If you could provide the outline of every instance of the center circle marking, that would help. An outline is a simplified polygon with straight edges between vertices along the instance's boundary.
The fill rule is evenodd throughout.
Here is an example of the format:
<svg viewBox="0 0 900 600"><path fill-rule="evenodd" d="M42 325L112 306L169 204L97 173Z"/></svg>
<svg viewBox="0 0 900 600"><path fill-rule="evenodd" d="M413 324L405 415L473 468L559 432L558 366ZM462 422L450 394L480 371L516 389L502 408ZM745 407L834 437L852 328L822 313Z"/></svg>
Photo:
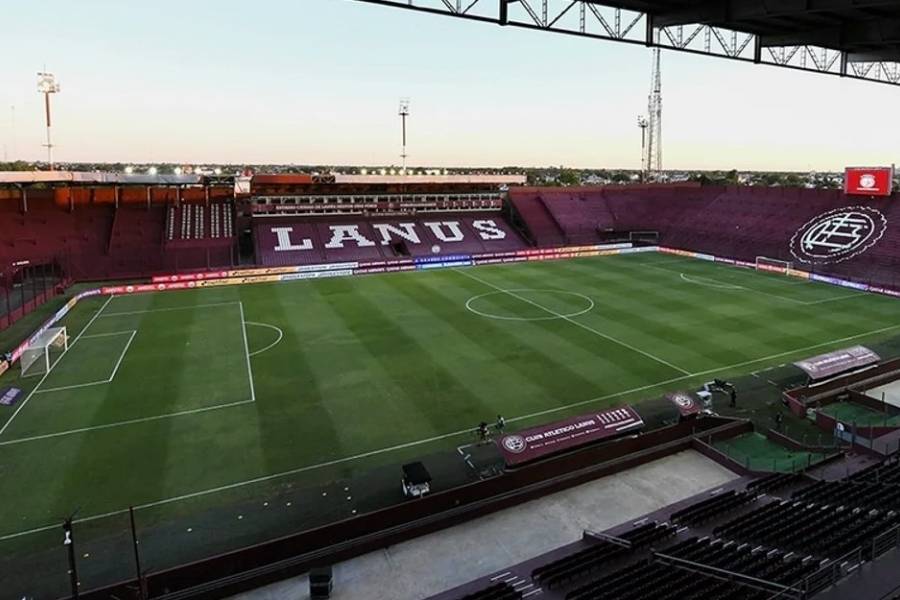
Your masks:
<svg viewBox="0 0 900 600"><path fill-rule="evenodd" d="M466 309L475 314L485 318L510 321L547 321L551 320L573 318L590 312L595 306L594 301L588 296L578 293L561 290L521 289L511 289L507 290L489 292L471 297L467 301L465 305ZM525 317L501 315L491 313L479 310L471 306L478 300L484 298L497 295L510 295L510 293L519 294L530 293L545 293L563 295L575 297L585 300L588 304L587 308L577 311L567 313L551 314L539 317ZM529 303L519 300L526 304Z"/></svg>

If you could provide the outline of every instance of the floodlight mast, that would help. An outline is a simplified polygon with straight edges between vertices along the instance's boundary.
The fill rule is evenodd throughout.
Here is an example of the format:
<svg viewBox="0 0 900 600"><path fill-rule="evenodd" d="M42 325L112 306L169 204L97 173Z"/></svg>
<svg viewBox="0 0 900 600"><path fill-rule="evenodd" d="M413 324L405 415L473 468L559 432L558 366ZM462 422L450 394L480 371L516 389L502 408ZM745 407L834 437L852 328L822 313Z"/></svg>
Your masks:
<svg viewBox="0 0 900 600"><path fill-rule="evenodd" d="M59 93L60 89L60 85L56 82L55 77L52 73L44 72L37 73L38 81L38 92L44 95L45 105L46 129L46 142L44 145L47 149L49 170L54 170L54 165L52 153L51 129L52 123L51 119L50 96L52 94Z"/></svg>
<svg viewBox="0 0 900 600"><path fill-rule="evenodd" d="M646 167L646 133L649 123L647 119L644 115L639 115L637 118L637 124L641 131L641 158L640 179L641 183L645 181Z"/></svg>
<svg viewBox="0 0 900 600"><path fill-rule="evenodd" d="M410 103L409 98L401 98L398 113L401 118L402 126L402 150L401 154L402 164L402 174L406 175L407 149L406 120L410 113Z"/></svg>

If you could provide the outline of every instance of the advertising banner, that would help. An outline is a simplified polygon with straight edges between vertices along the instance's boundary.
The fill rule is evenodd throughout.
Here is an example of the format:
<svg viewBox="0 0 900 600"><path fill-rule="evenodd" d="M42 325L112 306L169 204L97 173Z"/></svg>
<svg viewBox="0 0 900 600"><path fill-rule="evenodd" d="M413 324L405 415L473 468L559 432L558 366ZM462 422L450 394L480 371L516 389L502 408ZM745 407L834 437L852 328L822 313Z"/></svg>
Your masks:
<svg viewBox="0 0 900 600"><path fill-rule="evenodd" d="M848 167L845 171L844 192L849 195L856 195L886 197L891 195L892 191L894 171L892 167Z"/></svg>
<svg viewBox="0 0 900 600"><path fill-rule="evenodd" d="M804 371L811 379L816 380L825 378L848 371L875 364L881 360L878 354L863 346L858 345L849 348L824 354L793 363L797 367Z"/></svg>
<svg viewBox="0 0 900 600"><path fill-rule="evenodd" d="M341 270L337 270L310 272L305 272L283 275L275 279L275 281L286 281L312 279L329 278L354 275L354 271L351 269L343 269Z"/></svg>
<svg viewBox="0 0 900 600"><path fill-rule="evenodd" d="M637 412L631 406L626 406L571 418L531 428L512 434L503 435L497 442L508 466L521 464L593 442L614 437L639 430L644 424Z"/></svg>
<svg viewBox="0 0 900 600"><path fill-rule="evenodd" d="M22 393L21 389L14 387L8 387L6 388L0 389L0 406L13 406L16 402L18 398ZM6 365L5 361L2 365Z"/></svg>

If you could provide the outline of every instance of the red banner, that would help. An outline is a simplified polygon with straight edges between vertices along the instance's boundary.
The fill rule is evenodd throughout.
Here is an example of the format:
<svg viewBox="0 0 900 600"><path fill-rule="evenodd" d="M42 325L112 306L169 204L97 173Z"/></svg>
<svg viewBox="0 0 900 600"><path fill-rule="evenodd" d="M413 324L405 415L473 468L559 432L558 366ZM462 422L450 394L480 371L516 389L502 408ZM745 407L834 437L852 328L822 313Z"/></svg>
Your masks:
<svg viewBox="0 0 900 600"><path fill-rule="evenodd" d="M883 197L891 195L892 191L894 171L892 167L877 167L867 168L847 167L845 173L844 191L847 195L878 196Z"/></svg>
<svg viewBox="0 0 900 600"><path fill-rule="evenodd" d="M503 435L497 442L508 466L517 465L600 440L607 439L638 430L645 424L635 410L627 406L584 415L527 429L514 434Z"/></svg>

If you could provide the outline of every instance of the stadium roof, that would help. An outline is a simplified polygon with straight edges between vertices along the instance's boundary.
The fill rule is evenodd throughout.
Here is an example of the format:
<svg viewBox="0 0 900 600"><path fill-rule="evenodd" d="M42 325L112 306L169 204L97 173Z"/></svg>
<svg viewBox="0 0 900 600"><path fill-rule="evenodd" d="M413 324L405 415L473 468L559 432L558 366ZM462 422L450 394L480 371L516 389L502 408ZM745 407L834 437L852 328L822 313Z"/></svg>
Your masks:
<svg viewBox="0 0 900 600"><path fill-rule="evenodd" d="M900 3L895 0L617 0L604 1L588 0L359 0L365 2L519 27L632 43L661 46L682 51L900 85Z"/></svg>
<svg viewBox="0 0 900 600"><path fill-rule="evenodd" d="M65 184L130 184L153 185L196 185L201 184L207 179L199 175L125 174L105 172L41 171L0 171L0 185Z"/></svg>
<svg viewBox="0 0 900 600"><path fill-rule="evenodd" d="M763 46L812 45L835 49L848 53L851 60L873 60L900 61L900 2L883 0L765 0L709 0L705 1L621 1L622 7L649 12L657 26L686 25L700 23L755 34Z"/></svg>

